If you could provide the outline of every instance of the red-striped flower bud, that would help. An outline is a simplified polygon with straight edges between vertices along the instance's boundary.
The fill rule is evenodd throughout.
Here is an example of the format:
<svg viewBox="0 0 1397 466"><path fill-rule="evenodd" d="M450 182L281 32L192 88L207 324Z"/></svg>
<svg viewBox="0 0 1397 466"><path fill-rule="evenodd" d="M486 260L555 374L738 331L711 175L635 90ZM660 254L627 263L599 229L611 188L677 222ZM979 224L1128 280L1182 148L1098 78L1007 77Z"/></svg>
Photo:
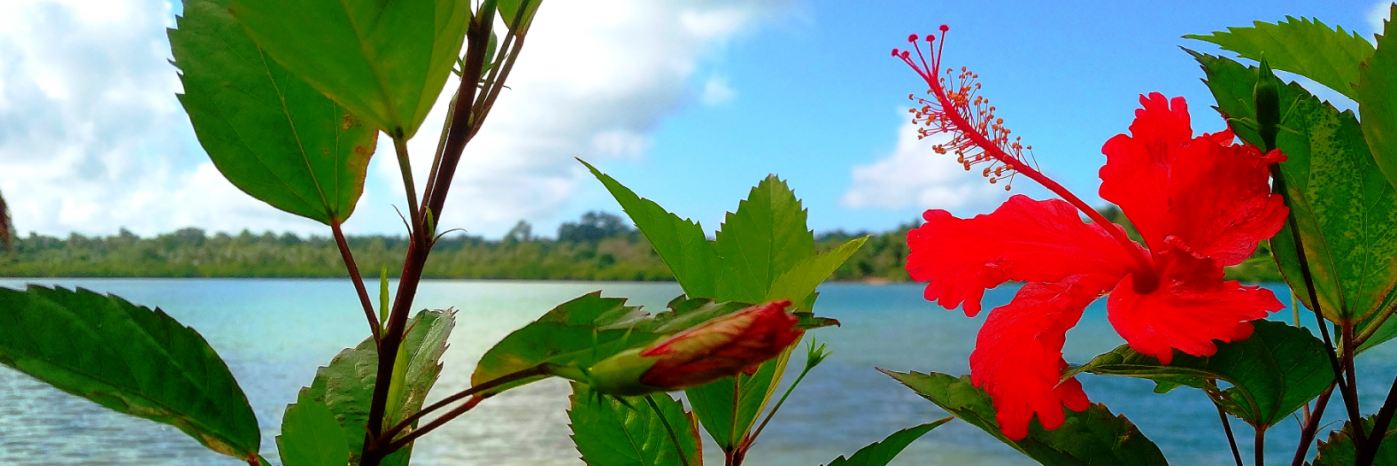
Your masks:
<svg viewBox="0 0 1397 466"><path fill-rule="evenodd" d="M704 384L740 373L753 374L762 363L776 357L801 337L804 331L795 327L799 320L785 309L790 306L790 301L779 301L751 307L704 323L642 349L626 351L599 362L590 369L591 384L597 392L618 395L636 395L658 391L676 390Z"/></svg>

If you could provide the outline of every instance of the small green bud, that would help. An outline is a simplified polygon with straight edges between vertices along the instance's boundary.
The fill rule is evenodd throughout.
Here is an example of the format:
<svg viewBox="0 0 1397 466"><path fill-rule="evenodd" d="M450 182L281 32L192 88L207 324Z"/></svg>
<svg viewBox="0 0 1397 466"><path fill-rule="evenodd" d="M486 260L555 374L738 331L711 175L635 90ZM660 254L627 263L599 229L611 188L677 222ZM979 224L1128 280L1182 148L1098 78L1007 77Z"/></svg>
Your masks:
<svg viewBox="0 0 1397 466"><path fill-rule="evenodd" d="M1280 122L1279 81L1272 71L1267 60L1263 56L1261 60L1256 83L1253 90L1253 100L1258 126L1258 132L1264 145L1262 149L1268 151L1276 147L1276 137Z"/></svg>
<svg viewBox="0 0 1397 466"><path fill-rule="evenodd" d="M617 396L637 396L666 390L665 388L646 385L640 381L641 377L657 363L659 358L639 356L641 352L647 348L633 348L607 358L594 364L587 372L590 387L598 393Z"/></svg>

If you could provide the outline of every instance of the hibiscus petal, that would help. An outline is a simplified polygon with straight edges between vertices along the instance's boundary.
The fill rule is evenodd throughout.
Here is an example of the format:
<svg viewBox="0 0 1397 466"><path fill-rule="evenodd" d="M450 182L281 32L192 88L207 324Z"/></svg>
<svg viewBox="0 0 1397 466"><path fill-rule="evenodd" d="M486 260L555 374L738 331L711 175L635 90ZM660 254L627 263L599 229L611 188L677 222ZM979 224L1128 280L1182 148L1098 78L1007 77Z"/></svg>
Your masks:
<svg viewBox="0 0 1397 466"><path fill-rule="evenodd" d="M1141 98L1142 109L1137 110L1130 136L1117 134L1102 147L1109 160L1099 173L1103 181L1099 194L1120 206L1152 251L1159 253L1169 248L1163 238L1174 235L1198 256L1212 258L1225 266L1240 263L1254 252L1258 243L1278 232L1287 213L1281 198L1270 194L1268 165L1284 159L1277 150L1263 156L1256 148L1232 145L1233 136L1229 131L1192 138L1186 103L1181 97L1168 101L1157 92Z"/></svg>
<svg viewBox="0 0 1397 466"><path fill-rule="evenodd" d="M1191 140L1192 132L1186 101L1181 97L1168 100L1158 92L1139 98L1143 108L1136 110L1136 118L1130 128L1131 135L1118 135L1107 141L1101 150L1107 157L1107 163L1099 171L1102 183L1099 193L1101 197L1118 205L1127 216L1145 241L1153 249L1163 247L1162 240L1168 229L1164 219L1168 204L1168 177L1175 149Z"/></svg>
<svg viewBox="0 0 1397 466"><path fill-rule="evenodd" d="M1198 256L1212 258L1223 266L1236 265L1251 256L1260 241L1270 238L1280 230L1285 221L1288 211L1281 196L1271 194L1268 165L1285 159L1278 150L1264 155L1254 147L1225 144L1205 135L1180 149L1170 169L1168 222L1169 232ZM1230 141L1232 135L1227 132L1224 136Z"/></svg>
<svg viewBox="0 0 1397 466"><path fill-rule="evenodd" d="M1009 439L1018 440L1027 435L1029 423L1035 413L1044 429L1055 429L1065 421L1064 406L1075 411L1085 410L1090 402L1076 378L1061 381L1061 373L1068 366L1061 353L1066 331L1078 322L1085 307L1111 285L1112 280L1082 275L1052 284L1030 283L1023 286L1011 303L993 310L980 330L975 349L970 358L972 383L988 392L993 400L1001 430Z"/></svg>
<svg viewBox="0 0 1397 466"><path fill-rule="evenodd" d="M928 222L908 234L909 255L906 267L912 279L928 283L924 296L950 310L961 305L968 316L979 313L983 292L1009 280L1033 282L1056 282L1077 274L1096 274L1119 278L1127 274L1135 262L1101 225L1082 223L1075 208L1061 200L1036 201L1021 195L1015 195L992 213L961 220L942 210L929 210L923 216Z"/></svg>
<svg viewBox="0 0 1397 466"><path fill-rule="evenodd" d="M1216 352L1215 340L1230 342L1245 339L1252 334L1252 321L1284 308L1271 291L1257 287L1243 286L1236 281L1223 281L1223 270L1215 260L1195 257L1182 249L1174 247L1155 257L1163 264L1160 287L1146 294L1140 294L1134 289L1132 276L1121 280L1110 294L1108 304L1109 318L1114 327L1133 349L1168 364L1172 359L1174 348L1195 356L1210 356Z"/></svg>

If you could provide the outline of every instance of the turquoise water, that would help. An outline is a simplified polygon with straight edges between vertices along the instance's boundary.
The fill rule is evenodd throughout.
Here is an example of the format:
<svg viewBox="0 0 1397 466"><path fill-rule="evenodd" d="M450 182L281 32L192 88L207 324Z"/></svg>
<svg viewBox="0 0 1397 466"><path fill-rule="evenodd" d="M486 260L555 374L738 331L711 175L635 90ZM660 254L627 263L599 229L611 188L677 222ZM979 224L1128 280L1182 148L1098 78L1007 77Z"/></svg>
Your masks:
<svg viewBox="0 0 1397 466"><path fill-rule="evenodd" d="M920 285L828 284L822 287L817 313L841 320L843 327L812 331L834 354L807 377L758 441L747 461L752 465L803 466L823 464L903 428L947 415L873 368L964 373L982 316L972 319L922 300ZM149 280L61 279L41 282L117 294L136 303L161 308L185 324L199 330L226 361L244 389L262 425L264 455L275 460L275 437L285 405L293 401L298 388L311 382L316 367L367 335L362 314L347 280ZM244 465L212 453L172 427L121 415L48 387L8 368L0 368L0 464ZM445 370L433 394L442 396L465 388L474 363L494 342L560 303L596 289L655 310L681 292L676 284L494 281L426 281L418 297L417 308L458 308L458 324L444 359ZM568 437L566 384L547 380L490 399L469 414L417 442L414 465L582 465ZM1232 460L1214 409L1202 393L1184 388L1164 395L1153 394L1151 381L1083 376L1088 395L1128 417L1162 448L1172 464L1230 464ZM1021 465L1033 463L968 424L953 422L926 435L892 464L900 465ZM1110 327L1099 301L1068 337L1067 360L1079 363L1123 343ZM1365 412L1375 412L1397 367L1392 345L1360 355L1360 392ZM1299 425L1287 421L1269 431L1268 456L1272 463L1286 462L1292 454ZM1016 289L1006 286L986 293L986 308L1007 302ZM1245 457L1250 458L1251 429L1234 421ZM708 464L722 464L714 446L707 445ZM20 288L26 281L0 278L0 286ZM1290 301L1284 288L1274 288L1282 301ZM1275 318L1289 318L1288 309Z"/></svg>

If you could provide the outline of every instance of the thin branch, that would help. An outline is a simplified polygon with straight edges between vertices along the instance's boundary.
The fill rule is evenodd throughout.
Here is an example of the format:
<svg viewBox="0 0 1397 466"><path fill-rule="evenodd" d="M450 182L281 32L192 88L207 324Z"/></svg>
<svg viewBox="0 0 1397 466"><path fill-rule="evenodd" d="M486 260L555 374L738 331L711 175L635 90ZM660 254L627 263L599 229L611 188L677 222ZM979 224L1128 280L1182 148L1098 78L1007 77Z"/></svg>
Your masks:
<svg viewBox="0 0 1397 466"><path fill-rule="evenodd" d="M1359 450L1354 466L1371 466L1381 445L1394 414L1397 410L1397 378L1395 378L1386 399L1375 419L1372 434L1364 449Z"/></svg>
<svg viewBox="0 0 1397 466"><path fill-rule="evenodd" d="M361 274L343 233L339 221L332 219L330 224L332 232L341 255L360 300L369 323L373 338L376 344L380 341L380 321L376 316L373 302L369 296Z"/></svg>
<svg viewBox="0 0 1397 466"><path fill-rule="evenodd" d="M1292 466L1303 466L1307 458L1309 446L1313 442L1327 405L1337 384L1332 383L1317 398L1315 407L1312 413L1308 416L1302 429L1297 451L1291 463Z"/></svg>
<svg viewBox="0 0 1397 466"><path fill-rule="evenodd" d="M1264 459L1265 435L1266 429L1264 427L1255 429L1254 456L1254 466L1264 466Z"/></svg>
<svg viewBox="0 0 1397 466"><path fill-rule="evenodd" d="M793 391L814 366L807 365L789 387L778 401L768 413L765 418L755 431L744 440L741 448L745 450L762 432L767 424L773 417Z"/></svg>
<svg viewBox="0 0 1397 466"><path fill-rule="evenodd" d="M394 136L393 140L399 166L405 188L411 222L411 228L410 235L417 236L423 228L422 217L418 207L417 195L412 173L410 161L405 139Z"/></svg>
<svg viewBox="0 0 1397 466"><path fill-rule="evenodd" d="M1230 422L1220 404L1214 403L1218 413L1222 426L1223 427L1237 466L1243 466L1243 461L1232 430L1230 426Z"/></svg>
<svg viewBox="0 0 1397 466"><path fill-rule="evenodd" d="M1359 411L1358 400L1356 389L1356 379L1353 361L1353 324L1348 321L1339 326L1341 330L1340 340L1342 355L1341 367L1347 383L1341 383L1339 387L1344 398L1346 410L1354 427L1353 432L1356 451L1362 451L1368 443L1368 436L1363 425L1363 419Z"/></svg>
<svg viewBox="0 0 1397 466"><path fill-rule="evenodd" d="M454 402L469 396L510 383L532 377L543 375L548 375L552 373L551 364L542 364L527 369L508 374L449 396L411 415L383 432L379 439L380 443L388 440L395 436L425 415L449 405Z"/></svg>
<svg viewBox="0 0 1397 466"><path fill-rule="evenodd" d="M485 399L482 397L473 397L464 404L434 420L421 428L409 433L401 438L390 443L385 448L385 456L402 448L414 441L418 438L430 432L470 410Z"/></svg>
<svg viewBox="0 0 1397 466"><path fill-rule="evenodd" d="M684 466L690 466L687 456L683 448L675 431L663 414L657 404L654 400L652 395L643 396L651 408L659 418L669 435L676 449L676 452L680 458Z"/></svg>

